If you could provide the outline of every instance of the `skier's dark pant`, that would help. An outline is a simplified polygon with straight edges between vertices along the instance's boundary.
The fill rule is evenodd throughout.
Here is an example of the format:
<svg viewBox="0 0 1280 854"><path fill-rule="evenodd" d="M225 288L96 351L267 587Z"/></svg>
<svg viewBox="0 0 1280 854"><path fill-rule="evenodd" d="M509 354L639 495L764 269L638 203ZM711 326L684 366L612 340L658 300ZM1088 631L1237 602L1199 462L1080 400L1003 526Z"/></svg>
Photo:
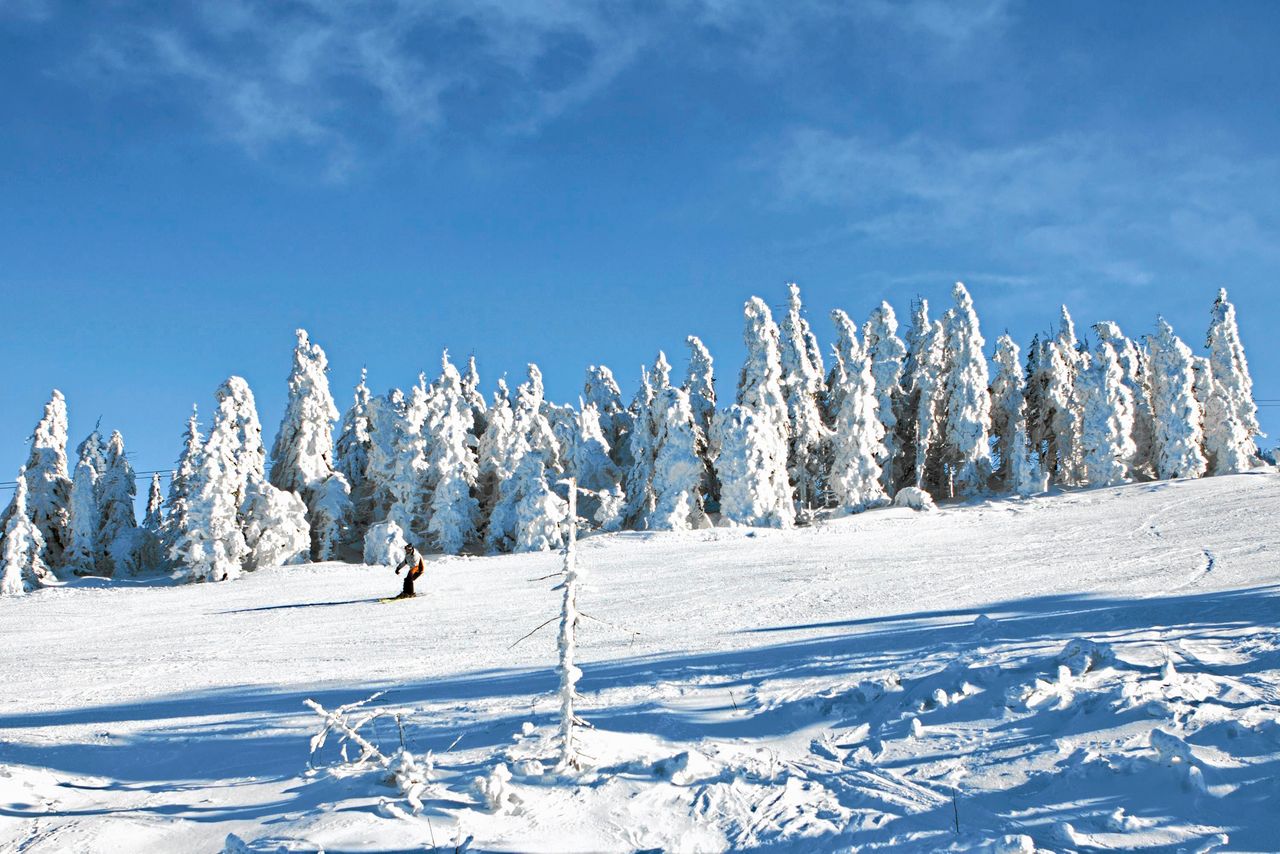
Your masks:
<svg viewBox="0 0 1280 854"><path fill-rule="evenodd" d="M410 598L415 596L414 584L415 580L423 574L424 569L420 564L408 569L405 576L402 590L397 598Z"/></svg>

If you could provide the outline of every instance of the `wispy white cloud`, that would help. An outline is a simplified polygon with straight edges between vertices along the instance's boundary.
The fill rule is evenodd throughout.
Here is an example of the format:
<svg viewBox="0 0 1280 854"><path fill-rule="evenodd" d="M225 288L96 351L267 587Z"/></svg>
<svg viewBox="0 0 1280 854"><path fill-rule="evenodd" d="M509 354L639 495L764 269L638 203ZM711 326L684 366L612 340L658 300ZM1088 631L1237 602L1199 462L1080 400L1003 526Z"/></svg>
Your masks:
<svg viewBox="0 0 1280 854"><path fill-rule="evenodd" d="M74 74L88 86L111 86L124 95L168 97L195 105L209 126L256 158L301 152L318 158L332 178L341 178L372 148L400 142L429 140L453 121L472 130L529 133L600 94L647 49L663 50L695 30L719 32L733 61L768 65L791 53L804 30L836 20L868 27L892 27L943 45L962 43L1002 22L1007 0L958 5L935 0L849 4L820 0L783 4L760 0L662 0L650 4L599 0L305 0L283 5L224 0L214 3L181 0L154 8L130 3L97 6L90 48L74 62ZM38 13L54 28L65 25L72 12L59 10L52 0L0 0L0 16Z"/></svg>
<svg viewBox="0 0 1280 854"><path fill-rule="evenodd" d="M818 205L834 212L840 224L829 238L861 237L890 244L963 249L981 248L993 261L1046 270L1067 258L1075 269L1114 283L1142 286L1153 281L1157 266L1180 260L1207 264L1227 257L1280 260L1280 225L1277 206L1262 189L1280 177L1277 160L1241 159L1170 144L1128 143L1094 134L1060 134L1022 144L988 147L966 146L916 135L882 142L815 129L799 129L788 135L777 148L761 152L753 165L771 175L784 203L802 206Z"/></svg>

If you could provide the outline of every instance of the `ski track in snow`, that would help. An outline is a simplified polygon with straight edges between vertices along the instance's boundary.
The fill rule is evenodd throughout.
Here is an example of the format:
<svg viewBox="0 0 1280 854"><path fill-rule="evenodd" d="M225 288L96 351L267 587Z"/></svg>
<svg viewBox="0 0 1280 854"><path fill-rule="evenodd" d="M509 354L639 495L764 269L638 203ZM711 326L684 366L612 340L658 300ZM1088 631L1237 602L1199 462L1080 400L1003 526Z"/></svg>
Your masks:
<svg viewBox="0 0 1280 854"><path fill-rule="evenodd" d="M558 611L555 554L432 560L417 600L381 605L399 581L388 569L331 564L264 570L225 585L80 582L0 604L0 851L220 851L231 832L251 851L566 851L863 850L867 851L1276 850L1280 845L1280 570L1274 557L1280 476L1266 472L948 506L933 514L888 508L792 531L722 529L674 534L624 533L583 539L578 559L589 575L582 594L580 714L596 727L581 734L588 767L573 777L553 775L555 625L511 644ZM407 747L436 763L418 815L376 771L341 765L331 744L308 771L309 739L320 727L304 698L331 708L387 690L373 706L401 712ZM474 785L501 764L511 771L500 809L491 809ZM383 716L362 731L389 753L400 743L394 718Z"/></svg>

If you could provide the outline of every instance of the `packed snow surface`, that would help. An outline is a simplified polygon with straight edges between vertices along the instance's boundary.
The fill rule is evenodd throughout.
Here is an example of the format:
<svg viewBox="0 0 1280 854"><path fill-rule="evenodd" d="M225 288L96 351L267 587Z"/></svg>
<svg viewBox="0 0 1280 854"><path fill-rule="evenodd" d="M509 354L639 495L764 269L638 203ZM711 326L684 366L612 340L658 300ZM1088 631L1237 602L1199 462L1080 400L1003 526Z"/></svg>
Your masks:
<svg viewBox="0 0 1280 854"><path fill-rule="evenodd" d="M0 851L448 851L813 850L1274 850L1280 846L1280 589L1280 477L1271 469L1253 474L1076 491L1039 498L944 506L932 514L891 507L791 531L722 528L682 533L597 535L581 541L578 559L589 578L579 594L580 715L596 728L580 732L584 770L556 773L556 623L520 639L559 613L558 554L433 559L415 600L379 604L399 586L390 569L329 563L259 570L232 584L77 583L0 603ZM384 691L363 709L387 712L359 730L393 764L357 763L361 749L333 735L313 753L311 739L324 724L304 699L331 710Z"/></svg>

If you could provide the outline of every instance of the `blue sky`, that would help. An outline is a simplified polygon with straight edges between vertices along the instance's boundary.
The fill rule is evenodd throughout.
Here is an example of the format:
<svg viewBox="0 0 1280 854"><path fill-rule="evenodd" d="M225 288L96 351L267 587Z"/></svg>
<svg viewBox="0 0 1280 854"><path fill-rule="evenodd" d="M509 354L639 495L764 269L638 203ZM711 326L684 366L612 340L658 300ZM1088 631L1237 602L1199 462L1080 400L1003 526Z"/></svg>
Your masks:
<svg viewBox="0 0 1280 854"><path fill-rule="evenodd" d="M269 441L281 413L295 325L305 326L330 354L335 395L343 407L364 364L377 391L438 369L440 349L477 356L486 385L537 360L556 399L576 399L585 364L608 363L630 391L639 367L663 347L681 370L687 333L701 335L719 361L722 394L730 394L740 361L741 302L756 293L779 305L787 280L801 283L814 325L829 340L828 310L841 306L860 319L883 298L904 313L917 293L941 304L957 278L971 285L989 341L1007 328L1024 344L1068 303L1081 326L1106 318L1142 335L1162 311L1192 346L1201 346L1216 288L1227 286L1239 308L1259 398L1280 398L1280 360L1272 343L1280 265L1278 6L1272 3L791 2L521 2L73 3L54 0L0 0L0 284L6 321L0 340L0 479L10 480L50 387L67 393L75 442L101 417L105 428L121 428L140 470L171 465L190 403L209 409L213 388L231 372L247 377L256 392ZM1280 408L1264 409L1264 427L1280 434Z"/></svg>

